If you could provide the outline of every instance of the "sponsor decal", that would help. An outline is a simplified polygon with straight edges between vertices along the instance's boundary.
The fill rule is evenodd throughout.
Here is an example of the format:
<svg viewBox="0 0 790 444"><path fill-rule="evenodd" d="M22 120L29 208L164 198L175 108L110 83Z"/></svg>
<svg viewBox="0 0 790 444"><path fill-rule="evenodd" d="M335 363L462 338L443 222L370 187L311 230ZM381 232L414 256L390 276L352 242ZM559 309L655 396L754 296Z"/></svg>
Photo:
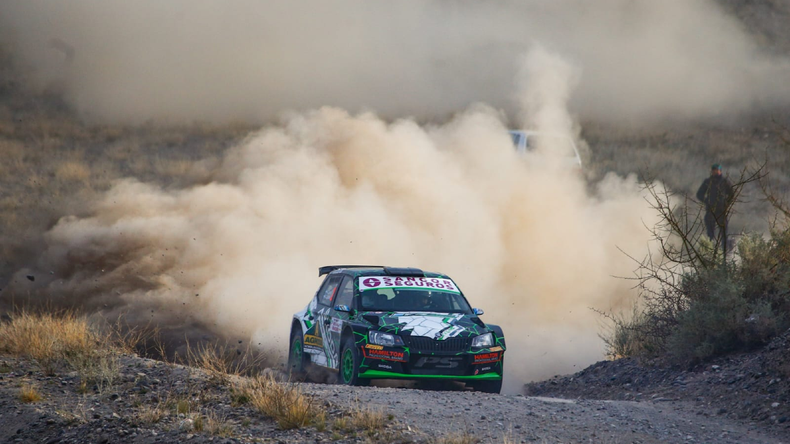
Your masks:
<svg viewBox="0 0 790 444"><path fill-rule="evenodd" d="M413 365L417 368L421 368L426 366L432 367L438 369L451 369L456 368L460 365L460 361L464 358L458 357L442 357L432 356L430 357L422 357Z"/></svg>
<svg viewBox="0 0 790 444"><path fill-rule="evenodd" d="M461 292L450 279L438 278L410 277L379 276L375 277L359 277L359 291L382 288L417 288L439 290L457 293Z"/></svg>
<svg viewBox="0 0 790 444"><path fill-rule="evenodd" d="M484 367L480 368L480 371L483 372L491 371L492 369L492 367L488 366L486 367Z"/></svg>
<svg viewBox="0 0 790 444"><path fill-rule="evenodd" d="M366 343L365 348L375 350L383 350L384 347L380 345L371 344L367 344Z"/></svg>
<svg viewBox="0 0 790 444"><path fill-rule="evenodd" d="M391 366L386 364L380 363L378 365L379 369L380 368L392 370L394 368Z"/></svg>
<svg viewBox="0 0 790 444"><path fill-rule="evenodd" d="M324 347L323 346L323 340L321 337L313 335L305 335L304 340L305 347L306 346Z"/></svg>
<svg viewBox="0 0 790 444"><path fill-rule="evenodd" d="M342 322L341 320L337 318L333 318L331 323L330 330L331 332L340 333L341 331L342 326Z"/></svg>
<svg viewBox="0 0 790 444"><path fill-rule="evenodd" d="M474 355L474 364L480 364L498 362L500 359L500 354L495 352L493 353L485 353Z"/></svg>
<svg viewBox="0 0 790 444"><path fill-rule="evenodd" d="M383 350L369 349L365 348L363 350L365 357L369 358L391 360L395 361L406 362L405 353L403 352L391 350Z"/></svg>
<svg viewBox="0 0 790 444"><path fill-rule="evenodd" d="M385 318L386 321L394 318L393 321L402 325L401 329L404 331L412 330L412 336L430 337L434 339L441 340L456 336L465 330L461 326L455 325L463 318L463 314L435 313L418 314L410 313L394 313L391 318Z"/></svg>

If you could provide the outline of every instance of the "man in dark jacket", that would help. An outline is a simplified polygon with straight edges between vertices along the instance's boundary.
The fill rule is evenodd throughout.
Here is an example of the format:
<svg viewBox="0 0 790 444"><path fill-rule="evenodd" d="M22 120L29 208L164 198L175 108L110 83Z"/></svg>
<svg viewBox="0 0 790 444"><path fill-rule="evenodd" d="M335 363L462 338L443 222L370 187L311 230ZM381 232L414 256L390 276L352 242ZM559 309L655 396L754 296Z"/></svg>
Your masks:
<svg viewBox="0 0 790 444"><path fill-rule="evenodd" d="M734 192L730 181L722 176L722 168L720 164L713 164L711 170L710 178L705 179L699 188L696 195L699 201L704 202L706 209L706 213L704 219L708 237L713 241L715 237L715 228L718 226L722 234L724 242L726 242L727 225L727 213L734 197Z"/></svg>

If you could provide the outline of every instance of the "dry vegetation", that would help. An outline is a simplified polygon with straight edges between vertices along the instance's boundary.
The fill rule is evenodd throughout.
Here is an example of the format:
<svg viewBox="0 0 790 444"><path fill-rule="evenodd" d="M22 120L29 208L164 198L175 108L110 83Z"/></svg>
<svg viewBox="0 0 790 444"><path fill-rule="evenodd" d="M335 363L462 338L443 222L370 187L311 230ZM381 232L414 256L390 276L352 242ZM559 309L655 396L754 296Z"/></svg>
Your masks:
<svg viewBox="0 0 790 444"><path fill-rule="evenodd" d="M20 389L19 398L22 402L27 403L33 403L41 401L43 397L33 384L24 384Z"/></svg>
<svg viewBox="0 0 790 444"><path fill-rule="evenodd" d="M277 380L271 371L260 373L261 356L250 351L238 353L226 344L201 344L189 350L185 362L194 365L188 368L171 361L164 366L171 369L181 368L182 376L165 387L161 387L153 398L145 398L146 388L133 395L135 406L128 422L145 427L164 427L164 423L175 424L181 432L202 433L211 436L232 437L251 423L249 418L240 421L228 419L227 412L216 409L217 403L228 403L232 409L250 410L275 423L280 430L311 428L319 432L326 431L336 438L363 437L370 442L390 442L398 437L397 433L388 429L393 417L382 410L357 406L331 418L326 403L304 394L298 384ZM2 362L4 371L10 372L25 362L32 362L43 375L63 375L74 371L79 381L74 388L75 394L85 397L79 407L60 410L59 415L73 425L84 424L91 421L91 415L85 407L91 398L106 402L119 398L117 394L108 398L108 393L118 392L120 381L124 381L121 360L125 355L129 360L141 342L150 340L153 333L121 328L121 324L95 326L85 317L70 311L36 313L18 310L7 322L0 323L0 354L12 360ZM18 400L24 403L40 402L44 396L35 383L24 383L18 389ZM147 382L150 378L138 372L134 382ZM222 387L219 393L210 387Z"/></svg>
<svg viewBox="0 0 790 444"><path fill-rule="evenodd" d="M763 165L747 174L745 169L735 186L736 199L729 212L737 208L743 187L751 183L759 183L765 200L771 203L776 215L768 236L758 233L742 233L738 239L725 240L721 233L713 241L706 238L702 224L703 210L687 198L681 199L664 189L653 185L647 187L653 198L655 208L661 217L661 223L651 231L659 251L643 259L634 259L637 265L634 279L640 298L629 316L604 313L614 327L603 337L612 358L629 357L666 357L675 362L695 363L728 353L752 349L766 344L773 338L790 328L790 254L790 214L782 199L771 191ZM725 244L729 253L723 255Z"/></svg>
<svg viewBox="0 0 790 444"><path fill-rule="evenodd" d="M304 427L310 425L321 427L325 427L326 414L322 407L317 404L315 400L303 394L298 385L291 383L279 383L271 376L259 376L257 377L244 379L234 387L234 392L238 393L241 399L245 399L261 413L275 420L281 428L288 429Z"/></svg>

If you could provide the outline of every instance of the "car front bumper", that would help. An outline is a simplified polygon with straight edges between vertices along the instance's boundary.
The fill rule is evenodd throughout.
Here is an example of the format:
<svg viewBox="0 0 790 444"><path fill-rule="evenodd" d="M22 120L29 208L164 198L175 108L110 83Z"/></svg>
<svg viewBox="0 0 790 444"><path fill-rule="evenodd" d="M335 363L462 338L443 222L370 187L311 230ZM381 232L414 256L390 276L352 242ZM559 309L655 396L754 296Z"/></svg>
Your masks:
<svg viewBox="0 0 790 444"><path fill-rule="evenodd" d="M503 364L504 348L500 347L473 352L449 353L428 353L412 352L406 347L386 347L366 345L361 348L363 360L359 369L359 378L372 379L443 379L463 381L484 380L501 380L503 373Z"/></svg>

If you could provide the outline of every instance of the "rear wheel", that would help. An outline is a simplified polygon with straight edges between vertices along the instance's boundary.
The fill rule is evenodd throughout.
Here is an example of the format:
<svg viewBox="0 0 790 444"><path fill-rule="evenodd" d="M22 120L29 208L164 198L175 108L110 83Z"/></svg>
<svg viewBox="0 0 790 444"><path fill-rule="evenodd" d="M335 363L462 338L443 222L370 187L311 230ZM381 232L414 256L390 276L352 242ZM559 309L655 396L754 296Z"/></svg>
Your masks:
<svg viewBox="0 0 790 444"><path fill-rule="evenodd" d="M303 339L299 331L293 331L291 337L288 362L288 367L292 377L303 379L306 375L307 363L307 357L304 352Z"/></svg>
<svg viewBox="0 0 790 444"><path fill-rule="evenodd" d="M360 353L352 338L346 338L341 349L338 377L338 382L342 384L358 386L369 384L369 379L359 379L359 367L361 363Z"/></svg>

